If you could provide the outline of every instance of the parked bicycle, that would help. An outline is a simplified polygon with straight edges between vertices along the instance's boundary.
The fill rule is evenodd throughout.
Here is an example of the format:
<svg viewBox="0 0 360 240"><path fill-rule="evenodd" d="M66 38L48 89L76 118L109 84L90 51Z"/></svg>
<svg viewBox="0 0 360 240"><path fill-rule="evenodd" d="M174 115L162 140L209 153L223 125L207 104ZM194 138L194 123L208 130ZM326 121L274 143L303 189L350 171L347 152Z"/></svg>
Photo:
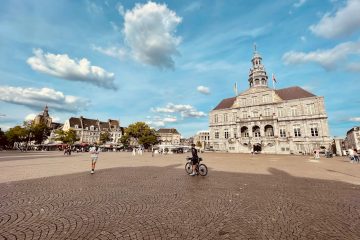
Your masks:
<svg viewBox="0 0 360 240"><path fill-rule="evenodd" d="M204 159L200 158L199 157L199 161L196 165L196 173L201 175L202 176L206 176L208 172L207 167L205 164L199 163ZM188 161L185 165L185 169L188 174L191 174L192 172L192 168L193 164L192 163L192 159L191 157L187 157L186 160Z"/></svg>

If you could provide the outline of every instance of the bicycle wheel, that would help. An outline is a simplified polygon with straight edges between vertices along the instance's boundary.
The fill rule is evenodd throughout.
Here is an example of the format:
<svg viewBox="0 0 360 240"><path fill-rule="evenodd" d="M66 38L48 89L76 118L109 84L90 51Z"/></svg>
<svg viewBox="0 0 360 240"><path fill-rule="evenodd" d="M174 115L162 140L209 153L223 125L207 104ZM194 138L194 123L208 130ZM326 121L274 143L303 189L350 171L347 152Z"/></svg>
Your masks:
<svg viewBox="0 0 360 240"><path fill-rule="evenodd" d="M199 167L199 174L202 176L206 176L208 172L207 167L205 164L200 164Z"/></svg>
<svg viewBox="0 0 360 240"><path fill-rule="evenodd" d="M188 161L185 165L185 169L188 174L191 174L192 172L192 164L189 162Z"/></svg>

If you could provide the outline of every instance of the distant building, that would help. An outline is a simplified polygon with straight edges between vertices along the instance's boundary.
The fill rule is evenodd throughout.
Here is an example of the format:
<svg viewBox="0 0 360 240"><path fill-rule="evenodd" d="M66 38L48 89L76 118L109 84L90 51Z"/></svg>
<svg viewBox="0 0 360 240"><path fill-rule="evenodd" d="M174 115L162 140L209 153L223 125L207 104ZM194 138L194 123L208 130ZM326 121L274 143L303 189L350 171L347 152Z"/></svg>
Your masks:
<svg viewBox="0 0 360 240"><path fill-rule="evenodd" d="M47 105L46 105L42 113L40 113L36 116L32 122L34 125L43 124L44 124L51 129L55 129L60 128L58 127L62 125L59 123L53 122L52 119L49 114L49 110Z"/></svg>
<svg viewBox="0 0 360 240"><path fill-rule="evenodd" d="M156 134L157 134L159 143L163 145L179 145L180 143L181 136L179 132L174 128L162 128L158 130L157 129Z"/></svg>
<svg viewBox="0 0 360 240"><path fill-rule="evenodd" d="M192 137L188 138L181 138L180 141L180 145L185 146L191 146L192 142L193 144L194 138Z"/></svg>
<svg viewBox="0 0 360 240"><path fill-rule="evenodd" d="M346 149L350 149L348 148L360 150L360 127L358 126L359 127L354 127L349 130L346 135L345 142Z"/></svg>
<svg viewBox="0 0 360 240"><path fill-rule="evenodd" d="M233 152L248 153L254 151L265 153L287 154L292 153L297 154L312 153L314 149L323 148L329 148L331 144L328 127L328 122L323 97L317 96L302 88L296 86L277 90L268 87L268 77L265 68L262 63L262 58L255 49L254 55L251 61L252 65L248 77L249 89L234 97L222 100L209 114L210 136L210 143L215 150Z"/></svg>
<svg viewBox="0 0 360 240"><path fill-rule="evenodd" d="M78 118L76 117L72 117L65 121L63 128L64 131L71 129L75 130L78 137L80 143L86 143L91 144L100 142L100 134L107 132L110 134L110 141L106 143L116 145L119 141L123 134L123 128L120 127L119 121L110 119L106 122L104 122L94 119L83 118L82 116Z"/></svg>
<svg viewBox="0 0 360 240"><path fill-rule="evenodd" d="M210 146L210 131L209 131L203 130L205 131L200 131L194 136L193 143L197 145L199 141L201 144L201 148L205 149L206 148Z"/></svg>

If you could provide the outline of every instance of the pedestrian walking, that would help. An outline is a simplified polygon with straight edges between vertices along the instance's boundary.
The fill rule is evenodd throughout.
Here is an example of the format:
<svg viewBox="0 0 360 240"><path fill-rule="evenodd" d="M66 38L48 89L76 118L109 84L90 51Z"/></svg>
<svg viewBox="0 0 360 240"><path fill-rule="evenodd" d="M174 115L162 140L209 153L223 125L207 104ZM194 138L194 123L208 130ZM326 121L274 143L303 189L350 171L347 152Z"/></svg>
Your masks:
<svg viewBox="0 0 360 240"><path fill-rule="evenodd" d="M357 150L357 149L352 150L354 151L354 159L355 163L359 163L359 156Z"/></svg>
<svg viewBox="0 0 360 240"><path fill-rule="evenodd" d="M95 170L96 162L97 162L100 150L98 146L96 144L89 149L91 156L91 174L93 174Z"/></svg>

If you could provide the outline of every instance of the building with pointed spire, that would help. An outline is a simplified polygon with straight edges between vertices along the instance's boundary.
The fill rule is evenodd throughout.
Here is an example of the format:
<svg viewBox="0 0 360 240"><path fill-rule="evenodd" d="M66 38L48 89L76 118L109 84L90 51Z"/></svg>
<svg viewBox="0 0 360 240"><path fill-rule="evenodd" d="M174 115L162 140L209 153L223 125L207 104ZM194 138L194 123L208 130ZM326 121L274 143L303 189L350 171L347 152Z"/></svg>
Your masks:
<svg viewBox="0 0 360 240"><path fill-rule="evenodd" d="M262 62L262 58L255 46L253 58L251 60L252 66L248 75L249 88L243 92L234 97L224 99L209 113L210 144L215 150L231 152L244 153L256 152L282 154L303 154L312 153L315 149L328 148L331 143L329 135L327 116L324 104L324 98L321 96L317 96L302 88L297 86L277 90L268 87L268 75Z"/></svg>
<svg viewBox="0 0 360 240"><path fill-rule="evenodd" d="M52 119L49 114L48 110L48 106L46 105L43 111L44 112L39 114L34 118L34 122L32 122L36 125L40 124L44 124L48 127L51 128L52 126Z"/></svg>

